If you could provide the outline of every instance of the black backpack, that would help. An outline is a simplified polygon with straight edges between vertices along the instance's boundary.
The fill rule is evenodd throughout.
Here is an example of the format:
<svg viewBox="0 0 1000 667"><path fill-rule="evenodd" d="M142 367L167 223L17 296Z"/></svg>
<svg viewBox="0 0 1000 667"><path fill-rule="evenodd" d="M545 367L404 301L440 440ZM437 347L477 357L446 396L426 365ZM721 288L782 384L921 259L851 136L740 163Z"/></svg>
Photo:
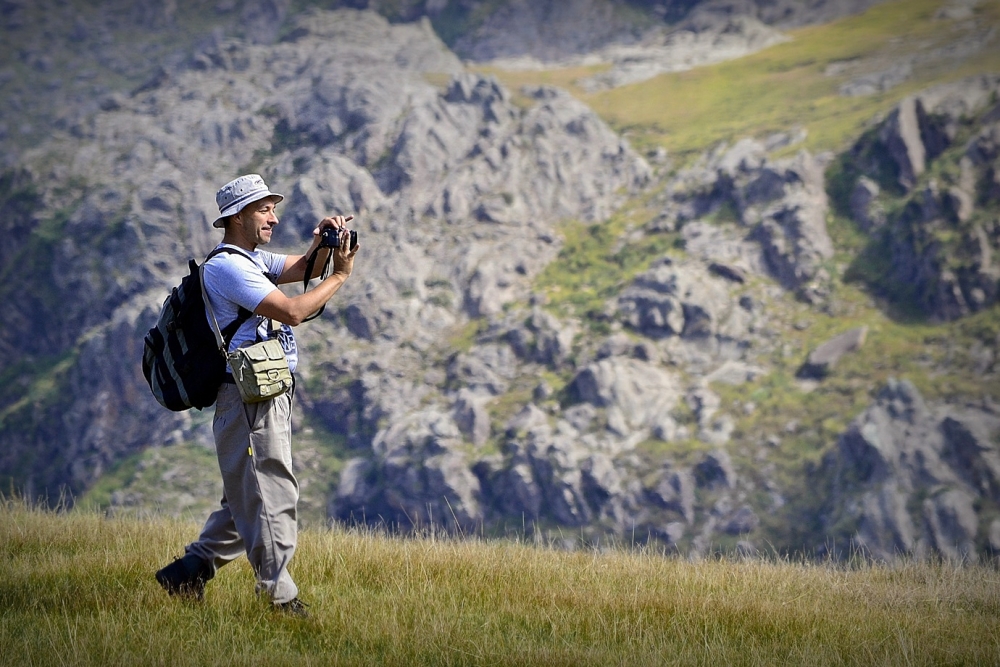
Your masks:
<svg viewBox="0 0 1000 667"><path fill-rule="evenodd" d="M239 327L253 315L251 311L241 308L236 319L221 331L223 343L220 349L216 336L206 316L204 292L202 282L202 267L192 258L189 263L189 273L164 301L157 323L145 336L142 363L143 374L154 396L161 405L173 411L182 411L192 408L202 409L215 403L219 388L224 380L228 346ZM213 250L207 257L206 262L219 253L245 254L228 246Z"/></svg>

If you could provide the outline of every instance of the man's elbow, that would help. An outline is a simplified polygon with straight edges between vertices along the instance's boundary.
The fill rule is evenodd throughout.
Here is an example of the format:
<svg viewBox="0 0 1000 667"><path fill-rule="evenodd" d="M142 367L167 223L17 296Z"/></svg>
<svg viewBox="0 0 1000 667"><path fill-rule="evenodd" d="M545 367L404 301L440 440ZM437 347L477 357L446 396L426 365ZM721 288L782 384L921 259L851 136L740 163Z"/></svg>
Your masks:
<svg viewBox="0 0 1000 667"><path fill-rule="evenodd" d="M281 318L276 318L280 321L293 327L303 323L315 312L311 310L304 310L300 304L293 303L291 308L288 309L286 313L283 313Z"/></svg>
<svg viewBox="0 0 1000 667"><path fill-rule="evenodd" d="M272 318L284 324L294 327L302 323L307 318L308 313L299 312L299 309L293 306L292 308L284 309L278 314Z"/></svg>
<svg viewBox="0 0 1000 667"><path fill-rule="evenodd" d="M292 307L285 308L277 307L258 308L255 312L256 314L294 327L302 323L308 315L308 313L300 313L296 307L292 304L288 304Z"/></svg>

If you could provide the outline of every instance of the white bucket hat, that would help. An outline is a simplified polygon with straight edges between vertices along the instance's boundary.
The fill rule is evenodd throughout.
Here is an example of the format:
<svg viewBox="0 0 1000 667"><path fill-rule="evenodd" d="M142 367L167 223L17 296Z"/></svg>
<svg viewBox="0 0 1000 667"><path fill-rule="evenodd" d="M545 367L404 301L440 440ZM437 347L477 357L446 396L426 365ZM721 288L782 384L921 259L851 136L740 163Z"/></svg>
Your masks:
<svg viewBox="0 0 1000 667"><path fill-rule="evenodd" d="M246 174L231 181L218 190L216 198L220 213L220 217L213 222L213 226L217 228L225 227L224 220L229 216L236 214L246 206L265 197L276 197L276 203L281 201L284 197L280 194L271 192L261 176L257 174Z"/></svg>

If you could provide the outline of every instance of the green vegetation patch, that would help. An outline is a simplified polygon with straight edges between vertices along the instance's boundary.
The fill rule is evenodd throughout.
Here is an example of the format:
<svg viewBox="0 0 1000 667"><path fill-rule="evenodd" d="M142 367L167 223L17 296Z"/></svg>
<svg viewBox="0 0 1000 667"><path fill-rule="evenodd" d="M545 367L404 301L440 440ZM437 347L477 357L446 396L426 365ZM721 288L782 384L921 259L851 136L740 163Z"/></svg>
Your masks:
<svg viewBox="0 0 1000 667"><path fill-rule="evenodd" d="M664 255L674 247L676 234L661 234L650 236L639 234L630 239L628 233L643 226L656 215L646 198L638 198L606 221L595 224L587 224L576 221L567 222L560 229L564 242L557 258L548 264L535 280L534 289L546 295L548 309L558 316L572 316L585 318L585 323L593 329L602 330L606 325L603 313L606 301L621 291L634 276L646 269L653 260Z"/></svg>

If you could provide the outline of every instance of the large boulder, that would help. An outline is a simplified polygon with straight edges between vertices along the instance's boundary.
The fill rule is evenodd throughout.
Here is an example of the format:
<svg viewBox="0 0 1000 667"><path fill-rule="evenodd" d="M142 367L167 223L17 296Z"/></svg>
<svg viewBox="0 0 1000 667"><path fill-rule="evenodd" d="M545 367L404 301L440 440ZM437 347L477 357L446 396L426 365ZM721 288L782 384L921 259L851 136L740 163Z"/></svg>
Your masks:
<svg viewBox="0 0 1000 667"><path fill-rule="evenodd" d="M829 374L841 357L848 353L856 351L864 345L868 329L866 325L842 333L825 342L810 352L805 362L798 372L798 376L820 379Z"/></svg>
<svg viewBox="0 0 1000 667"><path fill-rule="evenodd" d="M988 208L997 200L994 194L997 108L992 100L1000 89L1000 78L981 76L931 88L904 99L878 126L861 137L845 158L847 178L857 178L849 195L844 191L845 202L857 224L873 235L871 252L889 256L885 273L874 281L891 299L922 310L934 320L954 320L986 308L997 301L1000 270L993 258L1000 248L995 221ZM947 150L972 130L962 152Z"/></svg>
<svg viewBox="0 0 1000 667"><path fill-rule="evenodd" d="M818 474L833 482L823 517L828 527L846 534L830 536L847 540L875 558L884 560L933 554L952 560L976 560L989 546L979 531L978 507L983 501L997 503L997 485L1000 480L1000 454L996 439L1000 431L1000 418L987 411L928 405L911 382L892 380L879 394L875 403L859 416L839 438L836 448L826 457Z"/></svg>
<svg viewBox="0 0 1000 667"><path fill-rule="evenodd" d="M431 409L411 414L391 424L377 434L372 446L376 456L374 460L355 459L346 468L331 506L331 516L344 521L365 521L367 517L406 530L423 528L433 524L443 525L454 531L472 531L483 520L479 480L472 472L464 455L457 450L461 443L461 432L450 415Z"/></svg>
<svg viewBox="0 0 1000 667"><path fill-rule="evenodd" d="M652 338L675 336L690 338L702 338L717 335L732 306L730 295L724 280L712 274L698 263L677 264L668 258L662 258L646 272L638 276L617 298L617 308L624 322L637 332Z"/></svg>
<svg viewBox="0 0 1000 667"><path fill-rule="evenodd" d="M771 159L766 143L752 139L743 139L732 145L720 145L698 162L676 175L668 186L669 197L661 215L650 227L651 231L678 227L695 253L712 260L737 258L743 267L771 275L786 288L812 301L822 300L829 275L822 265L833 256L833 246L826 229L827 201L824 173L825 163L805 151L789 158ZM742 240L730 239L698 222L706 218L731 218L735 212L735 223L751 231L741 235L759 243L760 253L747 251ZM690 233L684 229L696 224Z"/></svg>
<svg viewBox="0 0 1000 667"><path fill-rule="evenodd" d="M520 358L555 367L566 361L572 352L574 340L579 328L575 322L563 322L543 309L535 307L528 318L517 326L511 328L507 334L507 339Z"/></svg>
<svg viewBox="0 0 1000 667"><path fill-rule="evenodd" d="M608 428L622 436L626 436L634 430L650 428L665 414L673 408L680 394L677 380L674 375L654 365L637 360L617 357L604 359L590 364L580 371L572 382L572 388L581 401L606 410Z"/></svg>
<svg viewBox="0 0 1000 667"><path fill-rule="evenodd" d="M737 189L737 200L741 206L744 224L756 224L756 237L760 242L771 271L782 284L811 300L821 299L823 292L822 283L830 278L821 264L833 257L833 246L828 234L825 223L828 206L822 165L808 153L800 152L795 158L775 161L774 165L766 164L743 185Z"/></svg>

